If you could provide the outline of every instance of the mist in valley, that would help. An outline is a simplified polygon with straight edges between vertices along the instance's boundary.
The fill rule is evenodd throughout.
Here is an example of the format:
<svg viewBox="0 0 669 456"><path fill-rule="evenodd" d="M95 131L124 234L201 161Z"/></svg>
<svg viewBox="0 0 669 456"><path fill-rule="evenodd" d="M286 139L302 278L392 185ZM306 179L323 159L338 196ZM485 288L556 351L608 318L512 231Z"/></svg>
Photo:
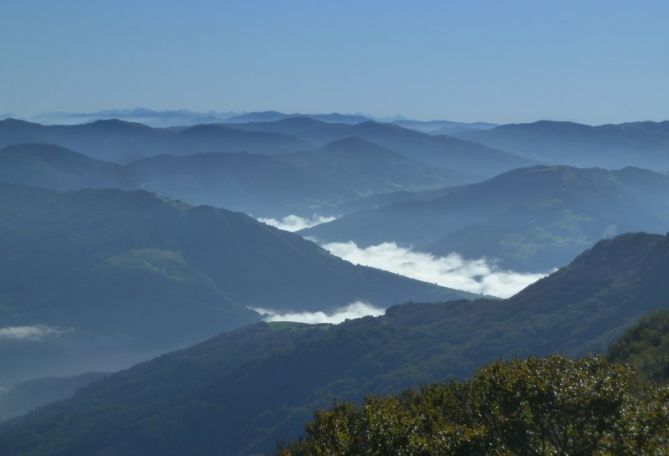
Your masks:
<svg viewBox="0 0 669 456"><path fill-rule="evenodd" d="M0 356L0 456L226 456L526 454L548 455L669 454L669 315L669 141L667 57L669 2L447 2L370 0L363 2L160 2L36 2L0 1Z"/></svg>

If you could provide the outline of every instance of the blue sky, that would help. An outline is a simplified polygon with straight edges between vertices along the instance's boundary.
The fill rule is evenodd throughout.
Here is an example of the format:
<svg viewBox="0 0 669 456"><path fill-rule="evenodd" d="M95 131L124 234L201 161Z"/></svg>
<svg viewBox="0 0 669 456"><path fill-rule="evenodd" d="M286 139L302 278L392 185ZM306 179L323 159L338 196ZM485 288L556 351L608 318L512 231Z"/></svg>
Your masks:
<svg viewBox="0 0 669 456"><path fill-rule="evenodd" d="M273 109L291 112L366 112L377 115L401 114L422 119L436 118L469 121L518 122L546 118L596 123L669 119L669 1L521 0L512 1L286 0L201 1L1 0L0 5L0 111L27 114L48 111L91 111L110 108L148 107L157 109L230 110L243 111Z"/></svg>

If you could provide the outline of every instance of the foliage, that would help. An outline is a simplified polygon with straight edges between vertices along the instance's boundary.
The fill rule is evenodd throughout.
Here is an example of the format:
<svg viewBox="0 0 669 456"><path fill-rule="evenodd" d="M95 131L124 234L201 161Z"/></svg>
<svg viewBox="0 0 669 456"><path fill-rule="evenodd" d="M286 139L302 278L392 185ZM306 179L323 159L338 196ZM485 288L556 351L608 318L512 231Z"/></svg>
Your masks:
<svg viewBox="0 0 669 456"><path fill-rule="evenodd" d="M669 310L654 313L644 318L637 324L625 332L626 333L609 348L608 357L612 362L628 363L646 380L664 383L669 383Z"/></svg>
<svg viewBox="0 0 669 456"><path fill-rule="evenodd" d="M669 387L643 388L636 384L631 370L621 365L609 364L603 357L590 357L574 360L559 355L545 358L494 362L476 371L468 381L443 383L425 387L418 391L410 390L396 396L368 396L359 407L348 403L338 403L328 410L317 411L313 420L305 426L305 435L301 440L281 447L278 452L281 456L324 455L483 455L491 454L546 455L662 454L669 446Z"/></svg>

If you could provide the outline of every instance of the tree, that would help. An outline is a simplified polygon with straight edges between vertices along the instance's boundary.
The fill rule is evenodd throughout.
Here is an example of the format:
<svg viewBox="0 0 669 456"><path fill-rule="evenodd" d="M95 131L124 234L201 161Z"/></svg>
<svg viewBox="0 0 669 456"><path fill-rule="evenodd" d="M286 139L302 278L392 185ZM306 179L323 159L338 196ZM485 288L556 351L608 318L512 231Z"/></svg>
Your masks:
<svg viewBox="0 0 669 456"><path fill-rule="evenodd" d="M621 455L664 454L669 447L669 387L637 383L632 370L627 367L610 363L601 357L586 357L576 361L559 355L545 358L494 362L476 371L470 380L426 386L417 391L411 389L397 396L367 397L360 406L340 402L328 410L316 412L314 420L307 424L304 437L279 449L280 456L323 455L416 455L593 455L616 454Z"/></svg>

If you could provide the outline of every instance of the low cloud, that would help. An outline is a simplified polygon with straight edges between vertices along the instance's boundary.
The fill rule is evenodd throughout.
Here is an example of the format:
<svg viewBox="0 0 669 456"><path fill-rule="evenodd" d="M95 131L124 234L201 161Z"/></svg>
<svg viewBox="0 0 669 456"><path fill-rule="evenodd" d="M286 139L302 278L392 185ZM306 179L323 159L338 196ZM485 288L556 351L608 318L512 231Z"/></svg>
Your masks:
<svg viewBox="0 0 669 456"><path fill-rule="evenodd" d="M306 218L295 215L289 215L281 219L269 218L259 218L258 220L263 223L270 225L283 230L293 232L308 228L335 220L335 217L331 217L315 215L311 217Z"/></svg>
<svg viewBox="0 0 669 456"><path fill-rule="evenodd" d="M355 302L336 309L330 313L320 311L312 312L294 312L282 313L270 309L258 308L251 308L262 316L265 322L273 322L286 321L313 324L327 323L332 324L338 324L348 320L356 319L368 316L380 316L384 314L385 310L364 302Z"/></svg>
<svg viewBox="0 0 669 456"><path fill-rule="evenodd" d="M47 338L56 337L62 334L64 330L42 325L37 325L33 326L17 326L0 328L0 340L16 340L35 341L39 341Z"/></svg>
<svg viewBox="0 0 669 456"><path fill-rule="evenodd" d="M504 298L509 297L546 275L521 273L501 269L484 259L468 260L455 253L444 256L435 256L431 254L400 247L395 242L388 242L361 249L353 242L323 244L322 247L339 257L352 263L376 268L447 287Z"/></svg>

